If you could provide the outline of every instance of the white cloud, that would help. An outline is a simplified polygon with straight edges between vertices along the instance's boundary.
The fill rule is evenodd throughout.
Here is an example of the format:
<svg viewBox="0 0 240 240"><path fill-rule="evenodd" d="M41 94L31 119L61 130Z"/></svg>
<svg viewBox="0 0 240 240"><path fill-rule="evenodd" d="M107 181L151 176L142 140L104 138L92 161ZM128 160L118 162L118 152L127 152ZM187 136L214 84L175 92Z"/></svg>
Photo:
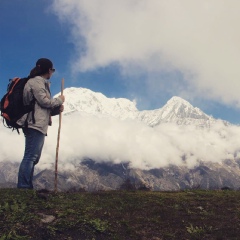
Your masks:
<svg viewBox="0 0 240 240"><path fill-rule="evenodd" d="M61 20L68 21L71 25L72 33L78 56L74 66L74 71L89 70L115 63L119 64L125 74L140 73L146 72L149 77L146 83L162 92L162 86L171 88L174 93L199 96L220 101L240 107L239 94L238 90L240 86L240 70L239 66L240 58L239 42L240 38L240 30L239 26L240 18L239 12L240 4L239 0L204 0L200 1L184 0L180 1L176 0L104 0L100 1L94 0L54 0L54 10ZM184 77L179 84L175 84L174 80L156 78L156 72L179 70ZM184 83L184 93L182 87Z"/></svg>
<svg viewBox="0 0 240 240"><path fill-rule="evenodd" d="M192 126L179 126L172 124L162 124L155 128L148 127L142 123L131 120L126 120L122 121L111 117L98 117L90 115L78 113L74 113L73 115L63 116L60 139L59 154L59 169L73 169L75 165L79 164L80 160L86 157L99 161L110 161L116 163L126 162L130 161L132 167L144 169L164 167L170 164L174 164L178 165L185 164L190 167L196 166L199 160L203 161L218 162L225 159L233 159L235 154L239 151L240 141L240 127L234 126L227 127L219 123L215 125L211 131L202 129L197 129ZM1 133L0 137L1 141L0 149L1 155L0 161L8 160L15 162L20 162L22 158L24 147L24 136L5 128L1 124L0 129ZM56 153L58 122L58 118L54 116L54 125L50 127L45 143L41 159L38 166L43 169L47 168L54 169ZM183 156L187 157L185 163L181 160Z"/></svg>

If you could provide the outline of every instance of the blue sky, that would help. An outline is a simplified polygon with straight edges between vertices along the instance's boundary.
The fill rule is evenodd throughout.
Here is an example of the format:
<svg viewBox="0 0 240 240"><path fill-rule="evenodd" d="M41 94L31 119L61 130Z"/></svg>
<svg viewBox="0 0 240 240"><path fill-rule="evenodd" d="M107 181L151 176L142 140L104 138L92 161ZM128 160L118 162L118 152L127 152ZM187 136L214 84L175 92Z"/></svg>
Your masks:
<svg viewBox="0 0 240 240"><path fill-rule="evenodd" d="M161 108L173 95L179 96L189 101L193 105L216 118L220 118L236 124L240 123L240 99L239 95L240 83L240 72L239 68L240 56L239 42L240 36L238 11L240 2L233 0L227 2L222 0L204 1L197 1L183 0L180 5L178 1L173 2L162 0L145 0L129 1L107 0L100 1L94 0L85 1L81 0L0 0L0 94L4 95L8 79L17 76L23 77L27 76L38 58L46 57L52 60L57 71L51 80L52 95L59 92L61 79L65 78L65 87L83 87L102 93L108 97L124 97L137 102L137 106L140 110Z"/></svg>

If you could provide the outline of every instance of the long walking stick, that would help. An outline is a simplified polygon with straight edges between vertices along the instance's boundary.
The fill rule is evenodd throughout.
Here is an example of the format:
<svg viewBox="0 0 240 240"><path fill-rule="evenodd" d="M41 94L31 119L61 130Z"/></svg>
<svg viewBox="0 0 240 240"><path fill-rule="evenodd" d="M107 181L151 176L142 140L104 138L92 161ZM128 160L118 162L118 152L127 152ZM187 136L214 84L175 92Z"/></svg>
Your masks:
<svg viewBox="0 0 240 240"><path fill-rule="evenodd" d="M59 150L60 134L61 126L62 116L62 112L60 112L59 115L59 122L58 135L57 140L56 153L55 168L55 193L56 193L58 189L57 188L57 184L58 168L58 154ZM64 83L64 79L62 79L61 86L61 95L63 95Z"/></svg>

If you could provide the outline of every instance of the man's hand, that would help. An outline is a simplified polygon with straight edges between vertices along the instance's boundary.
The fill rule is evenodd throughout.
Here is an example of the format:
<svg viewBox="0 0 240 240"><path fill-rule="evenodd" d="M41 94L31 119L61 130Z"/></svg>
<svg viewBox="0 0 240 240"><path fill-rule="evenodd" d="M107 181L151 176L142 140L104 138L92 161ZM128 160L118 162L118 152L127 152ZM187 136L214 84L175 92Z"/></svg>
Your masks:
<svg viewBox="0 0 240 240"><path fill-rule="evenodd" d="M66 96L62 95L57 96L62 100L63 103L65 101L65 97Z"/></svg>

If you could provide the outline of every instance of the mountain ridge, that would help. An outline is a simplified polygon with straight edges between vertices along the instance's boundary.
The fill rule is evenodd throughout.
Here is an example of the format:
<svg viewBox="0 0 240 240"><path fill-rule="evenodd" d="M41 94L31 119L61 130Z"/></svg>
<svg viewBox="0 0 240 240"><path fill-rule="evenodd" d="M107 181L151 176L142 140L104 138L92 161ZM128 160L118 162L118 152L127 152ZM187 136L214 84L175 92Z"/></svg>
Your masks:
<svg viewBox="0 0 240 240"><path fill-rule="evenodd" d="M226 125L231 124L224 120L214 118L204 113L203 111L196 107L193 107L189 102L178 96L174 96L168 100L166 104L161 108L150 110L138 110L136 106L136 102L130 100L125 98L109 98L102 94L103 93L95 92L85 88L76 88L72 87L65 89L64 94L66 98L64 105L65 107L64 114L70 114L74 112L83 112L94 115L101 114L111 116L122 120L127 119L131 119L143 122L149 126L153 127L158 125L162 123L175 123L179 125L193 125L203 127L208 127L220 121Z"/></svg>

